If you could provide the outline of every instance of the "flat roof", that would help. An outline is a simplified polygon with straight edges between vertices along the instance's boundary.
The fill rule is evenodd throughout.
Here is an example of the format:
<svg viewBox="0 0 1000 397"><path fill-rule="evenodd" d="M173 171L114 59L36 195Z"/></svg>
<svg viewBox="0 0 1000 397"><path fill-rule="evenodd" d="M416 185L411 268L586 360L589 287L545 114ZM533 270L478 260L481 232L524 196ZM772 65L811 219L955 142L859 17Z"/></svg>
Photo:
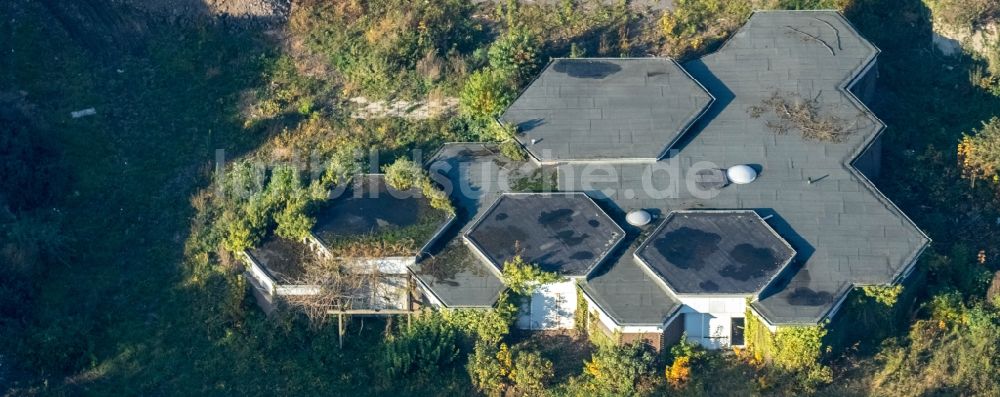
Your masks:
<svg viewBox="0 0 1000 397"><path fill-rule="evenodd" d="M396 247L406 252L392 252L393 255L415 254L448 221L448 215L442 211L432 208L427 198L416 188L406 191L399 191L388 186L381 174L358 175L347 188L331 193L331 198L317 214L313 234L330 249L340 243L369 238L377 238L392 239L401 243L402 247Z"/></svg>
<svg viewBox="0 0 1000 397"><path fill-rule="evenodd" d="M625 233L609 216L588 197L581 193L508 193L500 196L490 208L484 212L465 235L466 240L498 269L502 270L503 263L519 254L525 262L537 264L546 271L553 271L566 276L586 276L622 239Z"/></svg>
<svg viewBox="0 0 1000 397"><path fill-rule="evenodd" d="M423 259L411 268L416 278L439 300L447 307L491 307L497 300L501 292L506 288L502 282L487 265L477 258L470 252L470 248L458 241L453 241L438 253Z"/></svg>
<svg viewBox="0 0 1000 397"><path fill-rule="evenodd" d="M478 143L450 143L443 146L427 163L432 178L445 178L452 187L451 198L456 207L456 221L462 225L460 233L464 233L473 226L473 221L487 210L504 191L504 187L513 185L516 179L537 170L538 166L532 162L514 162L501 155L496 144ZM436 298L447 307L488 307L494 304L505 287L499 278L494 267L479 258L459 239L452 239L441 247L435 247L429 255L410 267L418 281Z"/></svg>
<svg viewBox="0 0 1000 397"><path fill-rule="evenodd" d="M585 165L569 164L560 166L560 191L585 191L597 198L605 198L621 208L659 209L666 213L673 210L707 208L730 209L753 209L763 216L774 215L768 222L798 253L798 261L771 284L752 305L765 318L775 325L814 324L824 319L853 286L895 283L911 267L930 240L852 164L854 160L867 151L884 126L849 90L856 78L873 66L878 50L860 36L842 15L833 11L759 11L716 52L682 65L717 98L705 115L675 146L680 151L660 163L677 166L677 176L696 171L702 161L723 168L740 164L756 165L760 171L757 181L744 185L731 185L709 195L689 191L682 182L679 189L671 190L671 173L651 173L646 181L636 176L648 171L645 164L619 164L611 166L616 177L585 181L579 178ZM747 111L777 91L818 99L823 112L851 122L854 132L838 143L806 140L796 132L777 134L766 126L767 118L753 119Z"/></svg>
<svg viewBox="0 0 1000 397"><path fill-rule="evenodd" d="M681 305L680 301L673 297L654 281L649 273L633 258L634 248L629 250L610 266L603 266L594 272L582 286L583 290L601 309L617 323L624 326L663 325L666 321Z"/></svg>
<svg viewBox="0 0 1000 397"><path fill-rule="evenodd" d="M672 60L667 58L580 58L553 60L502 115L500 120L517 125L519 132L516 137L535 158L543 162L568 161L616 160L622 159L656 161L666 150L708 106L713 100L706 90Z"/></svg>
<svg viewBox="0 0 1000 397"><path fill-rule="evenodd" d="M795 251L753 211L683 211L670 213L636 252L636 257L661 277L674 292L680 294L756 294L775 277L795 256Z"/></svg>
<svg viewBox="0 0 1000 397"><path fill-rule="evenodd" d="M305 243L276 236L272 236L267 238L256 247L246 249L248 253L254 261L261 265L272 278L281 283L294 282L305 275L305 266L315 258L312 251Z"/></svg>

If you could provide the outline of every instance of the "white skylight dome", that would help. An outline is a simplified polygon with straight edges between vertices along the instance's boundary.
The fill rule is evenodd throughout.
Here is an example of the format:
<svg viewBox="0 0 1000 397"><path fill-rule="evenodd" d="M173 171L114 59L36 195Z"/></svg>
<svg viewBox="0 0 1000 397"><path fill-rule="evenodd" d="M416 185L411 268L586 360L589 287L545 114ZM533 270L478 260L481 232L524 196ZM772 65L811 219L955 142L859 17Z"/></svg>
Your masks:
<svg viewBox="0 0 1000 397"><path fill-rule="evenodd" d="M638 209L629 212L626 217L626 221L631 225L636 226L644 226L650 223L652 219L650 213L642 209Z"/></svg>
<svg viewBox="0 0 1000 397"><path fill-rule="evenodd" d="M737 165L731 167L726 170L726 175L729 181L735 184L747 184L753 182L757 176L757 172L751 167L747 165Z"/></svg>

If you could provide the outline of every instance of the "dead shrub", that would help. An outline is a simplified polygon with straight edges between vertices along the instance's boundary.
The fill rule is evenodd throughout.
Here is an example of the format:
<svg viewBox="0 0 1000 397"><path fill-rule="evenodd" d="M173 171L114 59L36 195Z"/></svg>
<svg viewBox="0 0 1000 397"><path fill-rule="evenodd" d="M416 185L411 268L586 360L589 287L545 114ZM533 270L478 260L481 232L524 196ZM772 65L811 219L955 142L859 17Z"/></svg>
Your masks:
<svg viewBox="0 0 1000 397"><path fill-rule="evenodd" d="M784 95L776 91L769 97L762 100L760 104L749 107L747 112L754 118L759 118L770 113L773 117L765 122L766 126L777 134L783 135L796 130L800 132L803 138L816 141L839 143L843 141L856 130L847 120L834 115L821 113L821 105L818 98L803 98L796 93Z"/></svg>

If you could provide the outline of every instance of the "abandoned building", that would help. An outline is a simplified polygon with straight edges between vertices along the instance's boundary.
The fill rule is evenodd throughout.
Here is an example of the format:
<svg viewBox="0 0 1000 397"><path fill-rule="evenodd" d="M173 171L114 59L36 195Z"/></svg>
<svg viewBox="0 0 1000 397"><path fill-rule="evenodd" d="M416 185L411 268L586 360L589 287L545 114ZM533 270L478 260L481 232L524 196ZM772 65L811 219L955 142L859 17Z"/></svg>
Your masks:
<svg viewBox="0 0 1000 397"><path fill-rule="evenodd" d="M433 177L448 180L457 216L441 224L446 230L402 262L430 306L489 309L505 288L500 278L504 262L515 255L564 277L564 281L541 286L522 309L517 327L542 330L573 328L579 307L586 307L593 328L625 342L642 340L660 349L684 336L710 349L744 345L745 322L761 320L768 328L815 325L833 317L854 287L898 284L906 278L930 239L870 182L879 173L882 123L861 101L873 97L878 49L862 37L842 15L833 11L759 11L714 53L680 64L666 57L553 59L498 120L518 127L515 138L531 159L522 163L504 158L492 144L448 143L425 164ZM340 229L339 223L319 228Z"/></svg>

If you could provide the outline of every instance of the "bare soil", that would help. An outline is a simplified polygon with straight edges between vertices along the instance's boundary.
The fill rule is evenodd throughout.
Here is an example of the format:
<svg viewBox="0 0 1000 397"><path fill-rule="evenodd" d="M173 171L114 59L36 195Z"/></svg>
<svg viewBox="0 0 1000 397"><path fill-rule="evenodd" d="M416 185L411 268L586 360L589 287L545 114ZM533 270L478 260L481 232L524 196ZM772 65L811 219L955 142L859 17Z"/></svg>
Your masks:
<svg viewBox="0 0 1000 397"><path fill-rule="evenodd" d="M291 5L291 0L115 0L117 1L154 14L172 17L193 18L208 16L233 17L243 19L253 19L267 21L283 21L288 16Z"/></svg>

